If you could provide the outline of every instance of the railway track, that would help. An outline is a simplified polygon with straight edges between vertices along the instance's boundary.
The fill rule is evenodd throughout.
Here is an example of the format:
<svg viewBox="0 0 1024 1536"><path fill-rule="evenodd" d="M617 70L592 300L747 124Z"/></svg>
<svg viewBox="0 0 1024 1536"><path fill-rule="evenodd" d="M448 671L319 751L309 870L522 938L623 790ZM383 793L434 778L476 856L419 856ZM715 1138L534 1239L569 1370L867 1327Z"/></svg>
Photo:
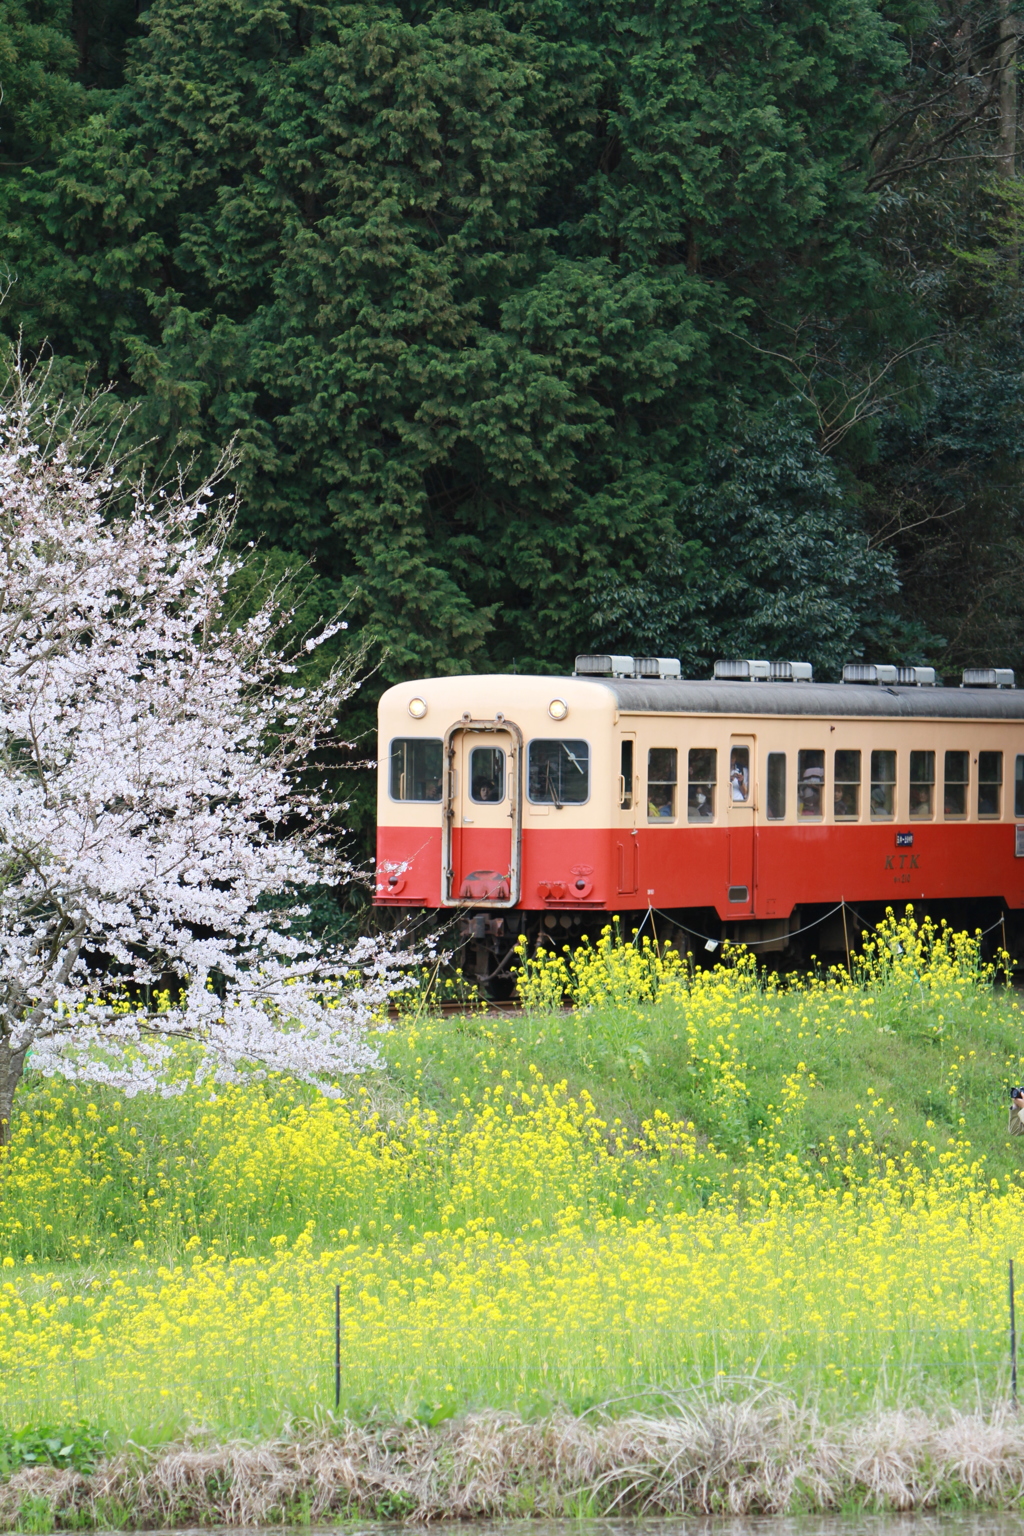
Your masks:
<svg viewBox="0 0 1024 1536"><path fill-rule="evenodd" d="M430 1011L435 1014L439 1012L444 1017L458 1016L468 1014L485 1014L515 1016L521 1016L524 1011L519 1002L499 1002L483 999L476 1002L465 1002L447 1001L431 1004ZM399 1021L410 1016L396 1008L388 1010L388 1018L392 1021ZM564 1005L564 1011L571 1011L571 1005Z"/></svg>

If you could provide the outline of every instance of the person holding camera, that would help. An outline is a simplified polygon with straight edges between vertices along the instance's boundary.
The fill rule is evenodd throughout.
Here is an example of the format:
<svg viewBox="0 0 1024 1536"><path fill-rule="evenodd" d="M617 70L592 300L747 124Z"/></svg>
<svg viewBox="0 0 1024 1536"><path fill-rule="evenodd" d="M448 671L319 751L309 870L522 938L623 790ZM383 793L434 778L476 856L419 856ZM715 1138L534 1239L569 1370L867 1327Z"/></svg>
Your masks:
<svg viewBox="0 0 1024 1536"><path fill-rule="evenodd" d="M1010 1089L1010 1103L1008 1131L1010 1135L1024 1135L1024 1089L1018 1086Z"/></svg>

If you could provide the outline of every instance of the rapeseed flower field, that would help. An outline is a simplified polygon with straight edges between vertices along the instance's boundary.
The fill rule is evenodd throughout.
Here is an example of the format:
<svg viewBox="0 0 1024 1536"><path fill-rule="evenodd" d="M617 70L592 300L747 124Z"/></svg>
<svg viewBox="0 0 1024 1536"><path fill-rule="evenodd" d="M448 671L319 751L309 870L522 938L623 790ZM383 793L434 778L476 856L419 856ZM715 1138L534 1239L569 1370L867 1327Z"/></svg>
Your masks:
<svg viewBox="0 0 1024 1536"><path fill-rule="evenodd" d="M613 931L585 950L524 956L521 1015L439 1018L420 995L380 1037L388 1063L333 1100L280 1078L153 1101L49 1079L28 1081L0 1171L0 1414L7 1425L88 1421L118 1435L159 1441L198 1424L219 1433L267 1433L333 1406L334 1286L340 1287L342 1408L351 1415L438 1421L469 1408L506 1407L528 1414L616 1401L631 1405L710 1380L748 1390L751 1377L848 1409L888 1402L988 1402L1006 1388L1005 1268L1024 1230L1024 1188L1006 1130L1006 1087L1023 1073L1021 1013L972 940L907 917L882 925L853 968L785 983L764 978L741 951L703 972L648 939L624 944Z"/></svg>

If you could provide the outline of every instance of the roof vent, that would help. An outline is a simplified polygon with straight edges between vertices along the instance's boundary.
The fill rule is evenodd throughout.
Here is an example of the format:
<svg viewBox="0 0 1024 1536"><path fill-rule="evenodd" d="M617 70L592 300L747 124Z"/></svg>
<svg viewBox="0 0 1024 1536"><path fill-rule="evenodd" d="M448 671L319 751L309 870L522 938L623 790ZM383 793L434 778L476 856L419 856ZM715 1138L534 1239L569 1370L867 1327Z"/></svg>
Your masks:
<svg viewBox="0 0 1024 1536"><path fill-rule="evenodd" d="M613 655L577 655L575 659L575 675L586 676L632 677L635 671L635 665L633 656Z"/></svg>
<svg viewBox="0 0 1024 1536"><path fill-rule="evenodd" d="M897 682L902 685L935 687L939 685L937 681L935 667L902 665L897 667Z"/></svg>
<svg viewBox="0 0 1024 1536"><path fill-rule="evenodd" d="M805 662L779 661L770 663L770 677L772 681L795 682L813 682L813 669L812 664Z"/></svg>
<svg viewBox="0 0 1024 1536"><path fill-rule="evenodd" d="M680 679L681 675L681 663L678 659L659 657L638 657L635 661L635 675L640 678Z"/></svg>
<svg viewBox="0 0 1024 1536"><path fill-rule="evenodd" d="M757 681L769 680L771 673L771 664L765 660L717 660L714 664L714 680Z"/></svg>
<svg viewBox="0 0 1024 1536"><path fill-rule="evenodd" d="M1015 674L1012 669L1004 668L968 668L963 670L961 687L982 687L1015 688Z"/></svg>
<svg viewBox="0 0 1024 1536"><path fill-rule="evenodd" d="M842 683L861 683L887 685L895 684L898 680L898 669L895 665L885 664L851 663L843 667Z"/></svg>

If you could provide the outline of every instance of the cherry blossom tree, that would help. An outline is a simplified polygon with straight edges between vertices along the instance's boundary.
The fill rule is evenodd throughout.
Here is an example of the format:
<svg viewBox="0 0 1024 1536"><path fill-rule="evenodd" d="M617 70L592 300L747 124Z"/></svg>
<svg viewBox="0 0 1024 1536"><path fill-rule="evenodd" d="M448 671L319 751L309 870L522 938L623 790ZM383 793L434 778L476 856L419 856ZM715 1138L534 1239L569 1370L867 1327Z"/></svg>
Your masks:
<svg viewBox="0 0 1024 1536"><path fill-rule="evenodd" d="M381 941L366 939L345 951L321 948L304 936L301 888L353 875L338 849L337 810L315 772L318 754L334 740L339 709L356 685L353 664L338 666L315 688L299 687L295 663L278 651L289 616L272 595L244 620L232 613L229 584L238 564L226 551L230 522L215 512L209 491L191 499L180 488L155 497L117 484L110 460L84 463L71 429L39 441L47 416L27 379L18 373L0 406L0 1140L10 1122L14 1092L26 1066L113 1084L127 1093L183 1087L182 1064L216 1082L250 1071L283 1070L331 1092L334 1079L375 1062L366 1026L396 982L397 956ZM301 642L310 651L343 627L334 622Z"/></svg>

